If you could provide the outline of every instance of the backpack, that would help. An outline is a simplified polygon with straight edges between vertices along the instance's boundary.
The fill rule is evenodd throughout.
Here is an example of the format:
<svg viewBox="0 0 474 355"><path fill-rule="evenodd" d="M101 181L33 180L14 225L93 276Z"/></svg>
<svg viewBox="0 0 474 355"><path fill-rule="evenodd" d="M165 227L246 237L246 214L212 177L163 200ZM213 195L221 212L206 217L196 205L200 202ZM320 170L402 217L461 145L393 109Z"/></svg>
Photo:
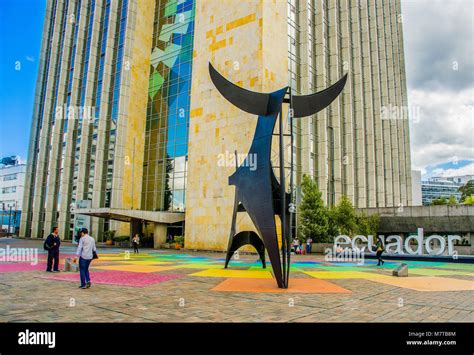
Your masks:
<svg viewBox="0 0 474 355"><path fill-rule="evenodd" d="M48 243L47 244L48 239L46 239L43 246L44 250L49 251L51 248Z"/></svg>

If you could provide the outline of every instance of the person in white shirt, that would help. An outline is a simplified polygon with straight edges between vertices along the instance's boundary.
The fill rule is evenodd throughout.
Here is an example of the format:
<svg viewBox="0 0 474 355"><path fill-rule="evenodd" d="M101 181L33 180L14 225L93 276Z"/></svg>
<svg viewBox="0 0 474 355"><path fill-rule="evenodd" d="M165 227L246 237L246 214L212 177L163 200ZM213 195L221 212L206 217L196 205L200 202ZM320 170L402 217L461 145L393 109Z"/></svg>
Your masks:
<svg viewBox="0 0 474 355"><path fill-rule="evenodd" d="M139 253L139 249L138 249L140 238L139 239L139 234L135 234L135 235L132 240L132 242L134 250L134 254L137 253L137 254Z"/></svg>
<svg viewBox="0 0 474 355"><path fill-rule="evenodd" d="M81 286L78 288L85 289L91 287L89 268L90 264L93 259L93 254L96 250L95 240L90 236L89 237L87 228L83 228L81 231L81 236L74 261L77 262L77 257L79 257L79 265Z"/></svg>

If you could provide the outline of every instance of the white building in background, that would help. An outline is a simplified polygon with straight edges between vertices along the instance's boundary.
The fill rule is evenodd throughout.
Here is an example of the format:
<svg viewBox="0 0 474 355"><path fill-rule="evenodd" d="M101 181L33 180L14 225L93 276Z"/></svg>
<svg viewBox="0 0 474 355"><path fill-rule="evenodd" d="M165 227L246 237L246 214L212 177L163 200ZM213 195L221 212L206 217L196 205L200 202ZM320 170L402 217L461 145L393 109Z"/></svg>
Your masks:
<svg viewBox="0 0 474 355"><path fill-rule="evenodd" d="M421 206L422 204L422 197L421 178L421 171L413 170L412 171L412 206Z"/></svg>
<svg viewBox="0 0 474 355"><path fill-rule="evenodd" d="M18 164L16 160L12 165L4 163L3 158L0 165L0 230L3 232L14 233L18 230L21 216L22 203L23 197L26 168L26 164Z"/></svg>
<svg viewBox="0 0 474 355"><path fill-rule="evenodd" d="M434 199L438 199L442 198L449 199L452 195L459 203L461 196L461 192L459 192L459 188L465 184L454 179L454 177L447 178L443 177L433 177L426 180L422 181L422 201L423 205L430 205Z"/></svg>
<svg viewBox="0 0 474 355"><path fill-rule="evenodd" d="M23 197L26 166L25 164L18 164L14 165L8 165L0 168L0 210L4 210L8 211L11 208L16 211L21 210Z"/></svg>
<svg viewBox="0 0 474 355"><path fill-rule="evenodd" d="M438 179L443 179L449 181L451 181L458 184L464 185L470 180L474 180L474 175L464 175L460 176L457 176L440 178Z"/></svg>

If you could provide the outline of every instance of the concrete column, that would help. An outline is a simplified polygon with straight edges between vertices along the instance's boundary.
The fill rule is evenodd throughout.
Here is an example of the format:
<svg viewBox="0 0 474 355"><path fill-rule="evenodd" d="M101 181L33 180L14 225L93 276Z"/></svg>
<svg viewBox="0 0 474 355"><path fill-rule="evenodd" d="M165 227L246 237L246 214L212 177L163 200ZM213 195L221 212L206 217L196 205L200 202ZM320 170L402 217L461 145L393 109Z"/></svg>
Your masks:
<svg viewBox="0 0 474 355"><path fill-rule="evenodd" d="M387 56L386 60L388 87L388 103L390 110L394 107L399 108L397 105L395 85L394 55L394 48L391 30L390 11L390 4L387 2L383 2L383 10L385 41L385 48ZM393 206L400 206L400 160L404 158L399 156L397 118L392 116L389 120L390 128L391 150L392 166L393 172L392 176L393 182Z"/></svg>
<svg viewBox="0 0 474 355"><path fill-rule="evenodd" d="M297 20L300 27L297 36L297 56L299 57L300 63L298 70L300 75L299 88L303 94L307 94L311 92L310 83L311 79L310 68L311 62L310 64L309 47L311 46L309 38L308 29L309 13L306 5L306 1L299 0L297 7ZM309 116L305 118L297 120L300 128L300 135L301 175L311 175L311 171L314 171L314 166L310 166L311 162L311 156L313 149L311 146L313 141L310 139L311 131L311 127L310 127L312 120Z"/></svg>
<svg viewBox="0 0 474 355"><path fill-rule="evenodd" d="M57 225L57 216L58 196L60 183L61 171L64 167L62 163L63 155L63 139L65 122L70 119L66 110L67 95L67 82L69 77L71 62L72 49L74 42L74 31L78 8L77 7L77 1L74 0L69 2L66 18L66 25L64 35L61 58L61 70L59 74L59 79L57 95L55 105L52 109L54 117L54 123L50 140L51 149L48 164L48 176L46 180L47 185L46 204L44 222L44 230L47 232ZM65 212L70 208L62 203L61 206ZM68 122L72 127L74 117ZM69 105L73 106L76 104L71 100Z"/></svg>
<svg viewBox="0 0 474 355"><path fill-rule="evenodd" d="M31 229L31 238L43 238L44 208L45 196L48 173L48 164L50 153L51 125L54 114L54 107L52 107L54 99L56 81L56 77L58 69L58 63L61 59L62 48L61 47L61 38L63 22L67 20L64 10L65 1L58 1L56 9L53 37L50 48L50 63L47 80L47 85L43 110L43 117L40 129L39 138L39 150L34 173L35 177Z"/></svg>
<svg viewBox="0 0 474 355"><path fill-rule="evenodd" d="M352 57L353 61L352 70L354 96L353 107L354 120L355 126L354 125L355 165L356 187L355 192L354 205L357 207L366 207L366 148L365 125L364 109L365 105L364 100L362 49L360 21L359 4L354 2L350 2L350 15L352 43Z"/></svg>
<svg viewBox="0 0 474 355"><path fill-rule="evenodd" d="M47 4L46 14L44 21L42 45L40 54L38 75L36 83L35 99L33 115L31 124L27 165L26 169L21 219L20 230L19 234L23 237L31 237L30 233L33 202L35 174L34 175L36 165L38 144L39 122L41 112L39 110L41 97L44 90L43 83L46 81L47 59L50 55L49 46L49 35L51 26L55 26L51 23L53 4L50 0Z"/></svg>
<svg viewBox="0 0 474 355"><path fill-rule="evenodd" d="M400 195L399 203L404 206L407 206L407 200L406 169L407 171L406 162L406 150L404 138L404 124L403 122L407 117L402 97L401 74L399 57L404 53L400 53L398 32L397 23L399 20L395 2L390 2L390 23L393 53L394 79L395 90L394 95L397 107L399 111L400 115L396 121L398 145L398 153L400 169L399 173Z"/></svg>
<svg viewBox="0 0 474 355"><path fill-rule="evenodd" d="M154 223L154 248L160 248L161 244L163 244L166 242L167 224L159 223Z"/></svg>
<svg viewBox="0 0 474 355"><path fill-rule="evenodd" d="M324 90L328 85L328 44L327 17L325 4L322 1L315 14L315 32L314 30L315 44L316 68L317 68L315 84L316 86L316 91ZM326 109L316 114L315 134L317 167L315 170L315 176L317 180L318 187L322 194L322 199L326 204L328 201L328 138L328 110Z"/></svg>
<svg viewBox="0 0 474 355"><path fill-rule="evenodd" d="M86 107L93 107L93 116L96 117L95 108L95 88L97 84L97 68L99 65L100 48L99 43L102 33L101 28L101 21L104 9L103 3L96 1L95 5L91 41L88 68L83 69L88 71L87 76L84 105ZM79 146L79 159L76 163L78 166L77 183L76 200L80 200L87 199L87 194L89 187L89 174L91 151L91 147L93 124L94 118L82 120L81 135L81 140Z"/></svg>
<svg viewBox="0 0 474 355"><path fill-rule="evenodd" d="M404 107L408 107L407 92L405 68L404 48L403 41L403 32L402 23L401 4L399 0L395 1L396 15L395 27L397 28L398 42L399 49L398 52L398 60L400 75L400 80L399 84L401 92L401 99ZM409 123L410 116L402 122L403 128L402 127L405 152L405 162L406 196L406 205L411 206L413 202L412 199L412 189L411 166L411 153L410 146Z"/></svg>
<svg viewBox="0 0 474 355"><path fill-rule="evenodd" d="M72 81L72 89L70 105L74 108L74 117L68 119L68 127L65 140L66 142L65 152L63 158L63 169L60 175L61 177L59 193L61 202L59 210L58 222L59 232L65 239L69 239L70 221L70 206L72 198L72 192L73 182L72 180L75 156L77 134L77 130L81 113L83 107L79 107L81 95L80 79L82 78L83 71L87 71L87 67L83 68L85 59L82 54L87 41L87 26L89 17L90 5L87 1L82 1L80 11L79 24L76 35L76 52L74 60L74 71Z"/></svg>
<svg viewBox="0 0 474 355"><path fill-rule="evenodd" d="M379 55L378 69L380 78L381 107L389 108L389 97L387 67L387 58L385 38L384 18L383 11L383 2L374 2L376 14L377 24L378 53ZM389 120L387 119L382 120L382 132L384 147L384 166L385 170L384 174L385 194L385 206L390 207L394 206L393 185L393 171L392 164L390 124Z"/></svg>
<svg viewBox="0 0 474 355"><path fill-rule="evenodd" d="M385 206L384 159L384 146L381 116L381 80L379 68L378 32L377 27L376 0L369 0L368 7L369 30L371 61L372 91L373 103L373 118L375 143L376 182L375 187L377 196L376 199L376 207Z"/></svg>
<svg viewBox="0 0 474 355"><path fill-rule="evenodd" d="M371 54L369 28L369 22L368 1L366 0L360 2L359 15L360 13L360 23L362 48L362 68L363 88L364 122L365 138L366 162L365 166L366 184L366 207L376 207L376 166L375 151L374 118L373 101L372 68L371 63L372 61Z"/></svg>
<svg viewBox="0 0 474 355"><path fill-rule="evenodd" d="M343 137L342 141L343 149L343 192L347 195L349 199L353 201L355 197L354 153L353 136L353 116L352 107L353 95L352 72L352 56L351 49L352 45L351 36L351 20L349 16L349 7L350 5L348 0L342 0L340 4L341 45L341 52L343 64L347 69L349 73L346 85L341 94L342 104L342 116L343 120L342 131Z"/></svg>
<svg viewBox="0 0 474 355"><path fill-rule="evenodd" d="M343 157L343 152L341 128L343 119L342 114L342 100L338 98L327 109L329 117L329 124L332 128L327 132L332 135L328 136L331 161L329 163L330 168L329 173L329 193L328 204L336 204L342 195L343 191L342 186L342 174L344 158ZM343 73L342 70L343 64L341 60L341 44L339 38L341 26L339 14L339 3L328 2L328 6L327 17L329 26L328 31L328 35L329 39L328 44L329 52L328 71L329 85L331 85L340 79Z"/></svg>

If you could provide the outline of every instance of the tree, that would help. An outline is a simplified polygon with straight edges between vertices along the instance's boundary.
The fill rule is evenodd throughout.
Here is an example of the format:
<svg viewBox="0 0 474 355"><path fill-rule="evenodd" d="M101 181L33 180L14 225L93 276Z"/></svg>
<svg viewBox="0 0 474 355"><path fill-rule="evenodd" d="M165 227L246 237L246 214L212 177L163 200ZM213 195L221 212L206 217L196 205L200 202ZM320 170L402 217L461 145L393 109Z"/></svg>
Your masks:
<svg viewBox="0 0 474 355"><path fill-rule="evenodd" d="M442 197L434 199L431 201L431 205L447 205L448 202L446 198L445 197Z"/></svg>
<svg viewBox="0 0 474 355"><path fill-rule="evenodd" d="M331 242L329 235L328 237L329 220L328 211L324 204L316 182L311 180L312 179L304 174L301 188L302 186L302 200L299 209L299 226L300 236L303 242L310 237L315 243Z"/></svg>
<svg viewBox="0 0 474 355"><path fill-rule="evenodd" d="M328 208L328 216L329 222L328 231L328 235L332 241L332 238L337 237L339 234L339 229L337 223L337 210L336 206L331 206L333 207Z"/></svg>
<svg viewBox="0 0 474 355"><path fill-rule="evenodd" d="M470 197L470 196L474 195L474 180L469 180L467 183L459 188L458 191L461 192L461 197L460 202L464 202L466 198Z"/></svg>
<svg viewBox="0 0 474 355"><path fill-rule="evenodd" d="M378 229L380 221L380 216L377 214L372 215L368 216L364 214L361 214L356 216L357 230L357 234L366 236L370 235L377 236Z"/></svg>
<svg viewBox="0 0 474 355"><path fill-rule="evenodd" d="M458 202L455 196L450 196L448 202L447 200L447 205L452 206L457 205Z"/></svg>
<svg viewBox="0 0 474 355"><path fill-rule="evenodd" d="M358 229L357 222L357 217L354 206L348 197L343 194L338 203L335 207L334 212L334 221L337 227L339 235L343 235L352 236L356 233Z"/></svg>
<svg viewBox="0 0 474 355"><path fill-rule="evenodd" d="M464 204L467 205L474 205L474 195L470 195L472 196L467 196L464 200Z"/></svg>

